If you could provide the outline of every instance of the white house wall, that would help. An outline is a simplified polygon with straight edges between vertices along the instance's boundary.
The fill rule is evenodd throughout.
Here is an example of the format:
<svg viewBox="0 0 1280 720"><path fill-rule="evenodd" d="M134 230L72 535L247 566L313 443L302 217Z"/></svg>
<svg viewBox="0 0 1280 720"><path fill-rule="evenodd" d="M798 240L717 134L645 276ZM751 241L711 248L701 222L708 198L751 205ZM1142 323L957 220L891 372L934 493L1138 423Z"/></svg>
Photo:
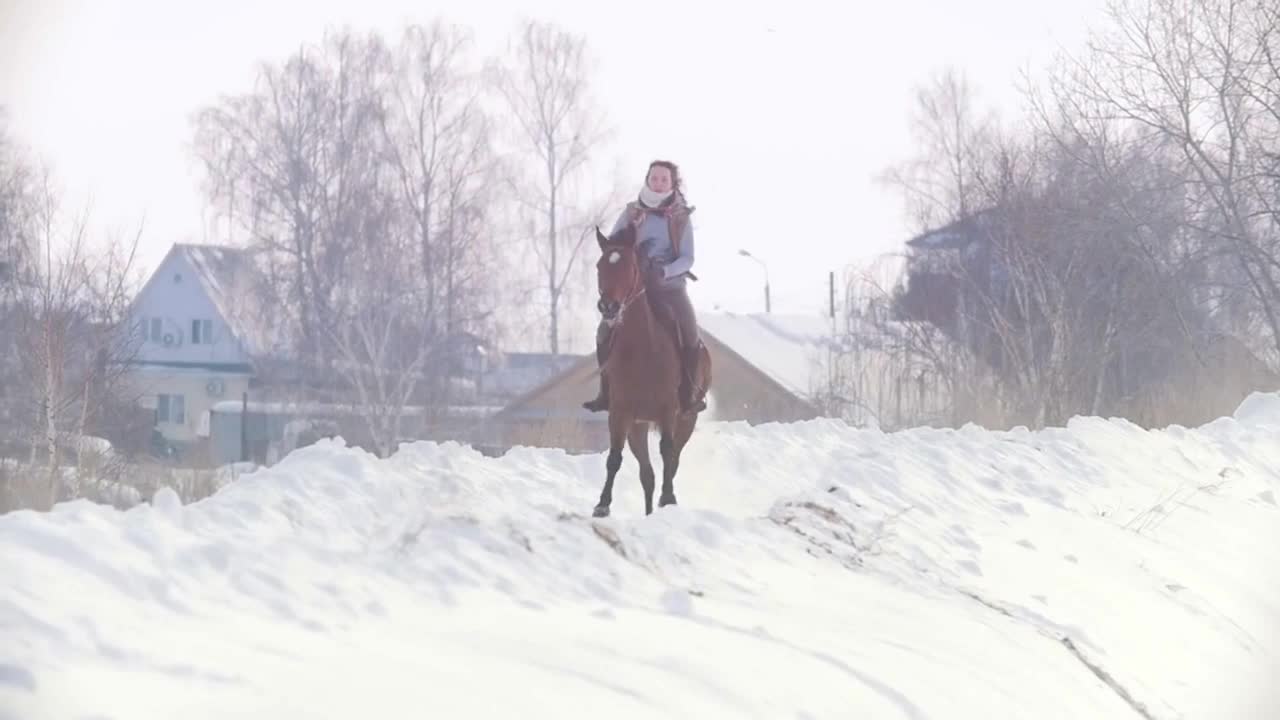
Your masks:
<svg viewBox="0 0 1280 720"><path fill-rule="evenodd" d="M243 346L232 334L226 322L205 292L194 270L181 253L173 253L157 270L153 278L140 294L134 308L134 327L145 331L145 341L140 345L137 361L141 363L220 365L246 365L250 359ZM209 342L192 342L193 320L209 320L212 332ZM153 318L160 320L160 334L154 333Z"/></svg>
<svg viewBox="0 0 1280 720"><path fill-rule="evenodd" d="M204 370L196 368L171 368L145 367L135 371L134 380L143 405L158 412L156 427L167 440L181 444L195 443L209 435L209 412L215 404L228 400L239 400L249 387L249 375ZM172 397L182 397L183 415L180 421L159 416L158 409L161 403L161 396L169 396L168 405L172 408Z"/></svg>

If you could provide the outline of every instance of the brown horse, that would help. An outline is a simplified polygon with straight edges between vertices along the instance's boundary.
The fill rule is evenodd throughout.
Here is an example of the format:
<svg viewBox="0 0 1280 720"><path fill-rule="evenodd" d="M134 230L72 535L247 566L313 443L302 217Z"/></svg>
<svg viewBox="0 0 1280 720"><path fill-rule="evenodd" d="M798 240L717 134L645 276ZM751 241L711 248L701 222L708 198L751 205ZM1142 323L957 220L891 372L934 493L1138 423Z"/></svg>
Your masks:
<svg viewBox="0 0 1280 720"><path fill-rule="evenodd" d="M660 432L659 448L663 464L663 484L658 506L676 504L673 482L681 453L696 426L697 413L681 413L678 394L681 366L674 331L660 321L644 280L648 264L636 250L636 228L629 223L608 238L596 230L601 257L597 264L601 314L612 327L607 360L604 367L609 394L608 421L610 447L606 462L607 476L593 517L609 516L614 478L621 465L623 444L626 440L639 465L646 515L653 512L654 471L649 459L648 431L651 423L656 423ZM696 385L705 393L711 382L711 360L705 345L700 348Z"/></svg>

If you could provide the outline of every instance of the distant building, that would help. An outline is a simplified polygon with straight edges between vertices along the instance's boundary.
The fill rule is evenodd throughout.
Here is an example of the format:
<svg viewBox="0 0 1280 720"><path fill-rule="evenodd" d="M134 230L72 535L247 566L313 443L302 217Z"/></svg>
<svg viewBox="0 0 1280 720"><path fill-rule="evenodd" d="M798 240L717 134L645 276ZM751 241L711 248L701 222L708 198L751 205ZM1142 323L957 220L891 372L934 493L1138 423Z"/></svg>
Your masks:
<svg viewBox="0 0 1280 720"><path fill-rule="evenodd" d="M701 335L711 355L713 379L702 421L742 421L752 424L806 420L827 415L832 359L846 349L832 328L831 320L823 316L785 316L765 314L701 313L699 319ZM473 443L500 449L522 445L560 448L573 452L598 452L608 448L607 413L589 413L580 404L596 395L599 380L596 360L593 354L577 358L571 365L495 413L472 434Z"/></svg>
<svg viewBox="0 0 1280 720"><path fill-rule="evenodd" d="M252 296L254 270L245 251L237 248L190 244L174 244L134 300L130 310L131 325L142 341L132 363L145 406L155 410L157 430L173 445L185 448L207 440L209 433L209 411L214 404L247 393L254 373L254 361L269 349L270 336L261 326L262 307L244 301Z"/></svg>
<svg viewBox="0 0 1280 720"><path fill-rule="evenodd" d="M1014 297L1010 271L995 243L1014 229L998 208L989 208L907 240L906 285L894 300L894 315L904 321L926 323L941 331L951 342L966 348L998 377L1010 363L1006 343L993 328L1005 326L1023 338L1036 335L1043 326L1043 317L1032 308L1027 319L1017 304L1030 305L1031 299ZM1231 413L1251 391L1280 389L1280 378L1239 340L1218 327L1210 312L1182 316L1168 334L1189 333L1185 351L1176 341L1165 347L1137 341L1127 343L1099 363L1105 365L1097 394L1107 399L1102 413L1120 415L1148 427L1172 424L1197 425ZM1036 343L1037 360L1043 361L1050 343ZM958 422L976 419L961 411ZM994 317L992 307L1001 310L999 322Z"/></svg>

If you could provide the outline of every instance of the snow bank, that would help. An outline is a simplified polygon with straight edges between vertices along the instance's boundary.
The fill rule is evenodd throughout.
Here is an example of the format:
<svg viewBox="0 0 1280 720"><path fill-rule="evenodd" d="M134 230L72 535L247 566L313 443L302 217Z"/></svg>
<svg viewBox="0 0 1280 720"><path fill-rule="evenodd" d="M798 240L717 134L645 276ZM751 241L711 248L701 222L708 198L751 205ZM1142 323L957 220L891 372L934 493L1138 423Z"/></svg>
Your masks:
<svg viewBox="0 0 1280 720"><path fill-rule="evenodd" d="M681 504L644 518L634 461L627 454L608 521L587 518L603 479L603 458L519 448L496 460L457 445L413 444L384 461L328 440L296 452L271 469L246 474L211 498L184 507L170 491L126 513L83 502L0 517L0 563L6 584L0 605L0 718L448 717L1073 718L1275 718L1280 710L1273 684L1280 669L1280 395L1250 397L1237 414L1201 428L1146 432L1126 422L1083 418L1044 432L921 429L885 435L824 421L751 428L734 422L701 428L684 456L676 487Z"/></svg>

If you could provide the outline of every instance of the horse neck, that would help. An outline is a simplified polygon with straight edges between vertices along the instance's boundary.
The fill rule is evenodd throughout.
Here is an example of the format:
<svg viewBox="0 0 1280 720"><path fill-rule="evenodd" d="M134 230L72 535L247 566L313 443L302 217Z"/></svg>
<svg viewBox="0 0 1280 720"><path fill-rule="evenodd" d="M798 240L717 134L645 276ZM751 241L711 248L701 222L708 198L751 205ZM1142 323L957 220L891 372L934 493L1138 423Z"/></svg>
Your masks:
<svg viewBox="0 0 1280 720"><path fill-rule="evenodd" d="M625 310L619 328L619 344L628 345L634 344L640 349L647 349L653 345L653 335L656 322L650 303L649 292L647 289L644 294L636 296Z"/></svg>

